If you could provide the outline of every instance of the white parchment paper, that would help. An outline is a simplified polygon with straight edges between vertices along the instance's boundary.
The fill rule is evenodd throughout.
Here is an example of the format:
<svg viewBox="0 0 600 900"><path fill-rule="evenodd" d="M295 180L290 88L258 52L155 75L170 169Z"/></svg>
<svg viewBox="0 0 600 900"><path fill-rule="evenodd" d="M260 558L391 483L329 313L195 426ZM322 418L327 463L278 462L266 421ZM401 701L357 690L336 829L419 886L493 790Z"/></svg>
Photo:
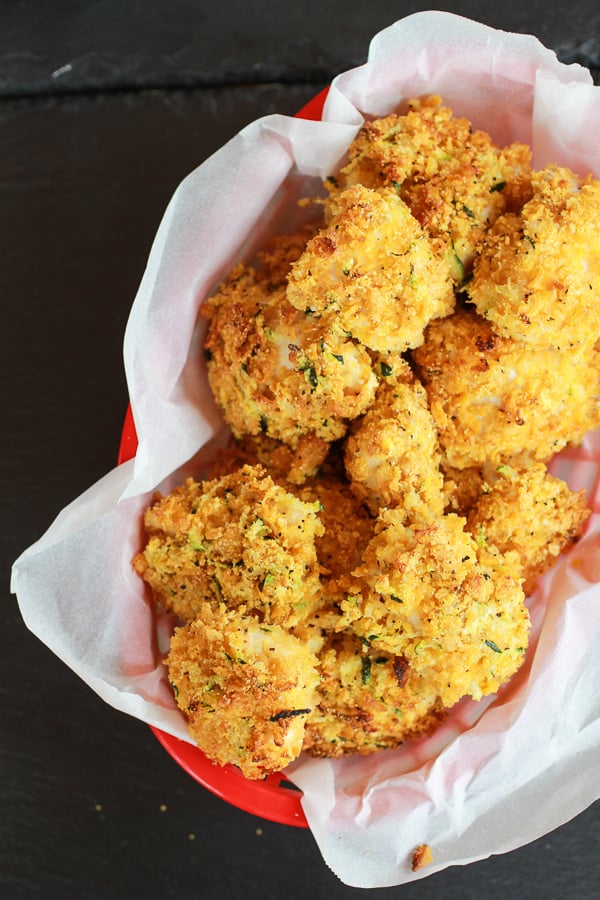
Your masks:
<svg viewBox="0 0 600 900"><path fill-rule="evenodd" d="M270 233L294 223L297 197L317 191L320 179L334 171L365 116L390 113L409 97L433 91L501 143L522 139L533 146L535 166L554 161L600 177L600 91L584 68L563 65L533 37L503 33L451 14L429 12L412 15L374 36L367 64L337 77L331 85L321 123L270 115L251 124L188 176L176 190L157 233L126 330L124 360L139 444L136 459L114 469L59 514L46 533L13 564L12 583L26 625L110 705L186 740L186 725L175 707L161 661L169 622L155 621L130 562L141 541L140 516L155 488L167 490L190 472L199 473L203 454L217 445L224 426L210 396L199 350L202 332L196 309L236 260L250 257ZM596 653L600 626L600 435L593 434L578 451L557 459L553 468L576 489L586 487L594 512L585 537L542 583L530 601L535 634L524 667L500 694L477 703L462 701L436 735L394 751L337 761L301 759L292 766L293 780L304 790L303 809L326 862L345 884L370 888L397 884L518 847L557 827L590 805L600 794L600 654ZM432 846L434 861L427 869L411 873L411 851L422 842Z"/></svg>

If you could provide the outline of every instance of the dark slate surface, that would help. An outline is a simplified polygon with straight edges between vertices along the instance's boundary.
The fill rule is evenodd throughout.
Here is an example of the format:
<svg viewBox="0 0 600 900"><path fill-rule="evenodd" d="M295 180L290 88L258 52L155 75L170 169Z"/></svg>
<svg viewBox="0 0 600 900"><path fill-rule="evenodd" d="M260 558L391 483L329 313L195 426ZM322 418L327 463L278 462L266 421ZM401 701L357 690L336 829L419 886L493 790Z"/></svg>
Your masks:
<svg viewBox="0 0 600 900"><path fill-rule="evenodd" d="M0 744L0 897L5 900L38 898L220 898L262 900L359 897L366 892L344 886L328 871L308 831L266 822L231 807L198 786L169 758L146 727L108 708L25 628L7 586L10 563L43 531L60 509L114 464L127 399L121 352L123 329L162 210L179 180L248 121L270 112L293 113L337 71L363 61L370 34L417 6L387 2L278 4L202 3L32 2L4 3L0 12L0 203L3 390L1 394L2 561L6 576L0 614L3 642L0 685L2 728ZM365 893L384 898L468 900L596 898L600 876L600 808L597 804L576 819L526 848L464 868L450 869L414 885ZM572 3L569 16L542 3L497 5L466 3L445 7L512 30L532 31L561 52L597 54L600 20L597 3Z"/></svg>
<svg viewBox="0 0 600 900"><path fill-rule="evenodd" d="M498 4L492 0L461 0L455 3L423 4L385 0L337 2L318 0L273 3L268 1L209 3L204 0L153 0L147 3L111 0L84 3L79 0L14 0L2 3L0 38L0 91L5 94L115 88L123 86L212 86L226 83L282 81L288 83L329 80L333 75L363 61L370 36L403 16L428 8L447 10L505 30L534 34L567 61L578 61L588 66L600 66L600 6L593 0L574 0L570 4L533 0Z"/></svg>

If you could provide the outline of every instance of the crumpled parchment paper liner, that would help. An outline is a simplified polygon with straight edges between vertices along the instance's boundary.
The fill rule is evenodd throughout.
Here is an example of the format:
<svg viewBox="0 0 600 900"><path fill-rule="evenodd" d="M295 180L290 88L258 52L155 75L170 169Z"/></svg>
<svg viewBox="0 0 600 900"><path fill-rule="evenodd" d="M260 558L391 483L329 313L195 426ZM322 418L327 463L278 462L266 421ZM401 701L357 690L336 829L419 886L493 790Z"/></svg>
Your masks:
<svg viewBox="0 0 600 900"><path fill-rule="evenodd" d="M110 705L187 740L185 723L176 709L161 661L173 623L166 616L154 621L142 585L129 564L141 541L140 516L155 489L169 490L190 472L200 478L207 455L216 452L226 433L207 386L200 349L204 324L196 319L198 307L236 260L250 257L270 233L293 226L301 214L294 200L320 190L320 179L333 172L365 116L389 113L411 95L434 92L501 143L518 139L533 144L535 166L554 160L600 177L600 95L585 68L563 65L533 37L499 32L454 15L428 11L402 20L374 37L366 64L339 76L331 86L321 123L270 115L249 125L182 182L163 215L128 323L124 346L125 366L139 444L136 459L113 470L60 513L46 533L13 564L12 583L26 625ZM599 435L595 432L578 451L563 454L552 467L576 489L586 487L595 513L584 538L543 581L531 599L534 636L524 667L496 697L460 702L436 734L391 752L336 761L300 759L289 770L304 792L303 807L325 861L345 884L369 888L399 884L519 846L557 827L596 800L600 793L600 665L596 645L600 627ZM412 849L423 842L433 847L434 864L414 874L410 868Z"/></svg>

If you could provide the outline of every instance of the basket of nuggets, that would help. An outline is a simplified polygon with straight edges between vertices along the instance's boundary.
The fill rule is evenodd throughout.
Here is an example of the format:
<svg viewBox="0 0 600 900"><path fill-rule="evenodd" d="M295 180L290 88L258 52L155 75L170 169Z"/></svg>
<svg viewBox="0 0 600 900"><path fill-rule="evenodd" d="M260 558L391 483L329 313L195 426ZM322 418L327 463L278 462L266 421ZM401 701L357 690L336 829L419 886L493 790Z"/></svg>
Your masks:
<svg viewBox="0 0 600 900"><path fill-rule="evenodd" d="M369 888L393 885L523 845L575 816L598 798L600 574L600 357L600 98L586 69L563 65L533 37L505 34L452 15L430 12L408 17L373 38L367 64L333 79L320 122L271 115L250 125L181 182L164 215L129 319L123 349L138 452L70 505L13 567L13 588L28 626L109 704L137 717L201 758L211 771L201 781L232 802L287 773L325 861L346 884ZM271 816L267 795L251 811Z"/></svg>
<svg viewBox="0 0 600 900"><path fill-rule="evenodd" d="M600 229L600 182L555 165L532 170L529 148L519 142L501 148L467 119L455 116L437 95L409 101L405 112L369 120L349 148L347 165L324 182L328 194L303 200L318 209L318 220L293 233L279 236L249 264L240 262L200 309L208 324L204 347L211 389L234 438L206 480L192 480L155 499L144 516L147 542L133 562L157 603L179 619L166 661L174 696L199 747L216 763L233 763L251 780L283 769L302 752L332 757L391 748L434 729L457 700L494 694L521 667L531 626L525 600L541 574L580 536L589 514L583 490L576 493L546 469L550 458L600 424Z"/></svg>

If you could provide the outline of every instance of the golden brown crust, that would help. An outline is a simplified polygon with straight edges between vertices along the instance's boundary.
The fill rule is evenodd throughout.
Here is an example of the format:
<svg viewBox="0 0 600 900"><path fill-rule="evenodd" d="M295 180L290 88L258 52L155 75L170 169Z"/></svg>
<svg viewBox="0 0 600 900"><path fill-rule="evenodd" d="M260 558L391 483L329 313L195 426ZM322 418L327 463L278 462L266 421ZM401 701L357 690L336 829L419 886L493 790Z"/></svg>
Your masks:
<svg viewBox="0 0 600 900"><path fill-rule="evenodd" d="M251 264L239 264L201 309L208 322L205 345L209 382L234 437L202 485L190 480L165 497L155 497L145 516L146 544L133 562L157 603L186 623L174 633L167 664L176 700L198 745L218 764L233 763L250 779L280 770L303 750L317 756L369 753L430 732L462 696L480 697L498 690L522 665L530 628L523 592L581 534L588 514L583 497L549 475L543 461L600 423L600 315L592 300L600 291L599 183L554 166L531 173L528 149L518 143L502 149L433 97L409 101L407 111L367 123L349 150L349 162L329 184L329 196L304 200L322 219L272 241ZM431 849L424 843L413 851L413 870L431 862Z"/></svg>
<svg viewBox="0 0 600 900"><path fill-rule="evenodd" d="M584 180L566 168L550 166L532 175L533 196L519 213L508 213L497 220L484 239L474 264L473 278L468 287L468 292L479 313L487 319L498 333L526 343L533 348L554 348L561 350L593 345L600 336L600 236L598 226L600 219L600 181L589 177Z"/></svg>
<svg viewBox="0 0 600 900"><path fill-rule="evenodd" d="M287 298L294 307L318 316L335 317L345 331L371 350L401 352L422 342L424 328L431 319L447 315L453 310L455 301L448 265L436 255L435 249L425 232L393 189L385 188L376 191L358 184L343 192L332 196L327 205L328 226L309 241L305 250L291 268L288 281Z"/></svg>
<svg viewBox="0 0 600 900"><path fill-rule="evenodd" d="M245 466L232 474L200 485L190 479L166 497L158 499L146 513L145 522L148 538L145 548L134 560L134 567L150 586L157 602L184 621L192 620L207 603L227 603L230 608L242 607L267 623L293 625L309 616L321 600L315 537L322 532L317 503L305 503L275 484L261 466Z"/></svg>
<svg viewBox="0 0 600 900"><path fill-rule="evenodd" d="M564 482L550 474L543 464L535 464L523 470L502 465L493 484L483 492L469 514L466 527L474 536L477 542L503 554L514 552L518 553L525 592L531 592L538 577L553 565L559 555L580 537L590 513L584 491L573 493Z"/></svg>
<svg viewBox="0 0 600 900"><path fill-rule="evenodd" d="M497 690L521 665L528 641L529 619L520 582L517 560L510 554L496 556L479 548L471 534L465 530L465 520L453 514L407 521L400 509L386 509L380 514L375 534L364 553L362 565L353 573L364 581L361 593L344 601L343 608L350 628L373 648L405 657L410 665L440 697L444 706L451 706L466 694L478 699Z"/></svg>
<svg viewBox="0 0 600 900"><path fill-rule="evenodd" d="M349 149L349 163L336 178L339 188L344 189L357 182L370 187L393 186L428 233L443 242L447 259L453 270L454 280L460 284L468 273L478 245L490 224L508 208L520 205L528 194L530 149L519 143L501 150L494 145L487 133L473 130L468 119L453 116L449 108L442 105L439 97L409 100L409 108L405 115L394 114L366 123Z"/></svg>
<svg viewBox="0 0 600 900"><path fill-rule="evenodd" d="M315 657L301 642L278 625L266 626L257 618L221 606L207 605L201 607L194 621L176 630L172 638L169 654L165 661L177 703L187 719L190 734L210 759L219 764L231 763L238 766L248 779L259 779L272 772L279 771L299 755L303 743L305 722L315 702L315 689L318 679Z"/></svg>
<svg viewBox="0 0 600 900"><path fill-rule="evenodd" d="M435 691L431 690L425 681L413 672L404 658L368 648L354 634L330 634L318 655L320 678L315 706L307 719L304 749L314 756L340 757L352 753L371 753L378 749L392 748L411 738L428 734L444 719L445 712Z"/></svg>
<svg viewBox="0 0 600 900"><path fill-rule="evenodd" d="M427 391L431 411L436 423L447 463L455 468L481 467L487 463L494 466L506 462L526 464L534 460L545 461L571 442L578 443L589 430L600 424L600 355L595 347L567 353L552 349L539 350L534 353L526 346L496 334L490 323L471 310L458 309L454 315L428 326L424 344L412 353Z"/></svg>
<svg viewBox="0 0 600 900"><path fill-rule="evenodd" d="M349 421L362 413L370 403L378 383L367 350L349 339L334 321L327 323L298 311L289 304L283 287L269 293L251 269L239 266L201 311L210 318L205 343L209 382L216 400L235 436L266 434L295 448L306 435L328 443L344 435Z"/></svg>

